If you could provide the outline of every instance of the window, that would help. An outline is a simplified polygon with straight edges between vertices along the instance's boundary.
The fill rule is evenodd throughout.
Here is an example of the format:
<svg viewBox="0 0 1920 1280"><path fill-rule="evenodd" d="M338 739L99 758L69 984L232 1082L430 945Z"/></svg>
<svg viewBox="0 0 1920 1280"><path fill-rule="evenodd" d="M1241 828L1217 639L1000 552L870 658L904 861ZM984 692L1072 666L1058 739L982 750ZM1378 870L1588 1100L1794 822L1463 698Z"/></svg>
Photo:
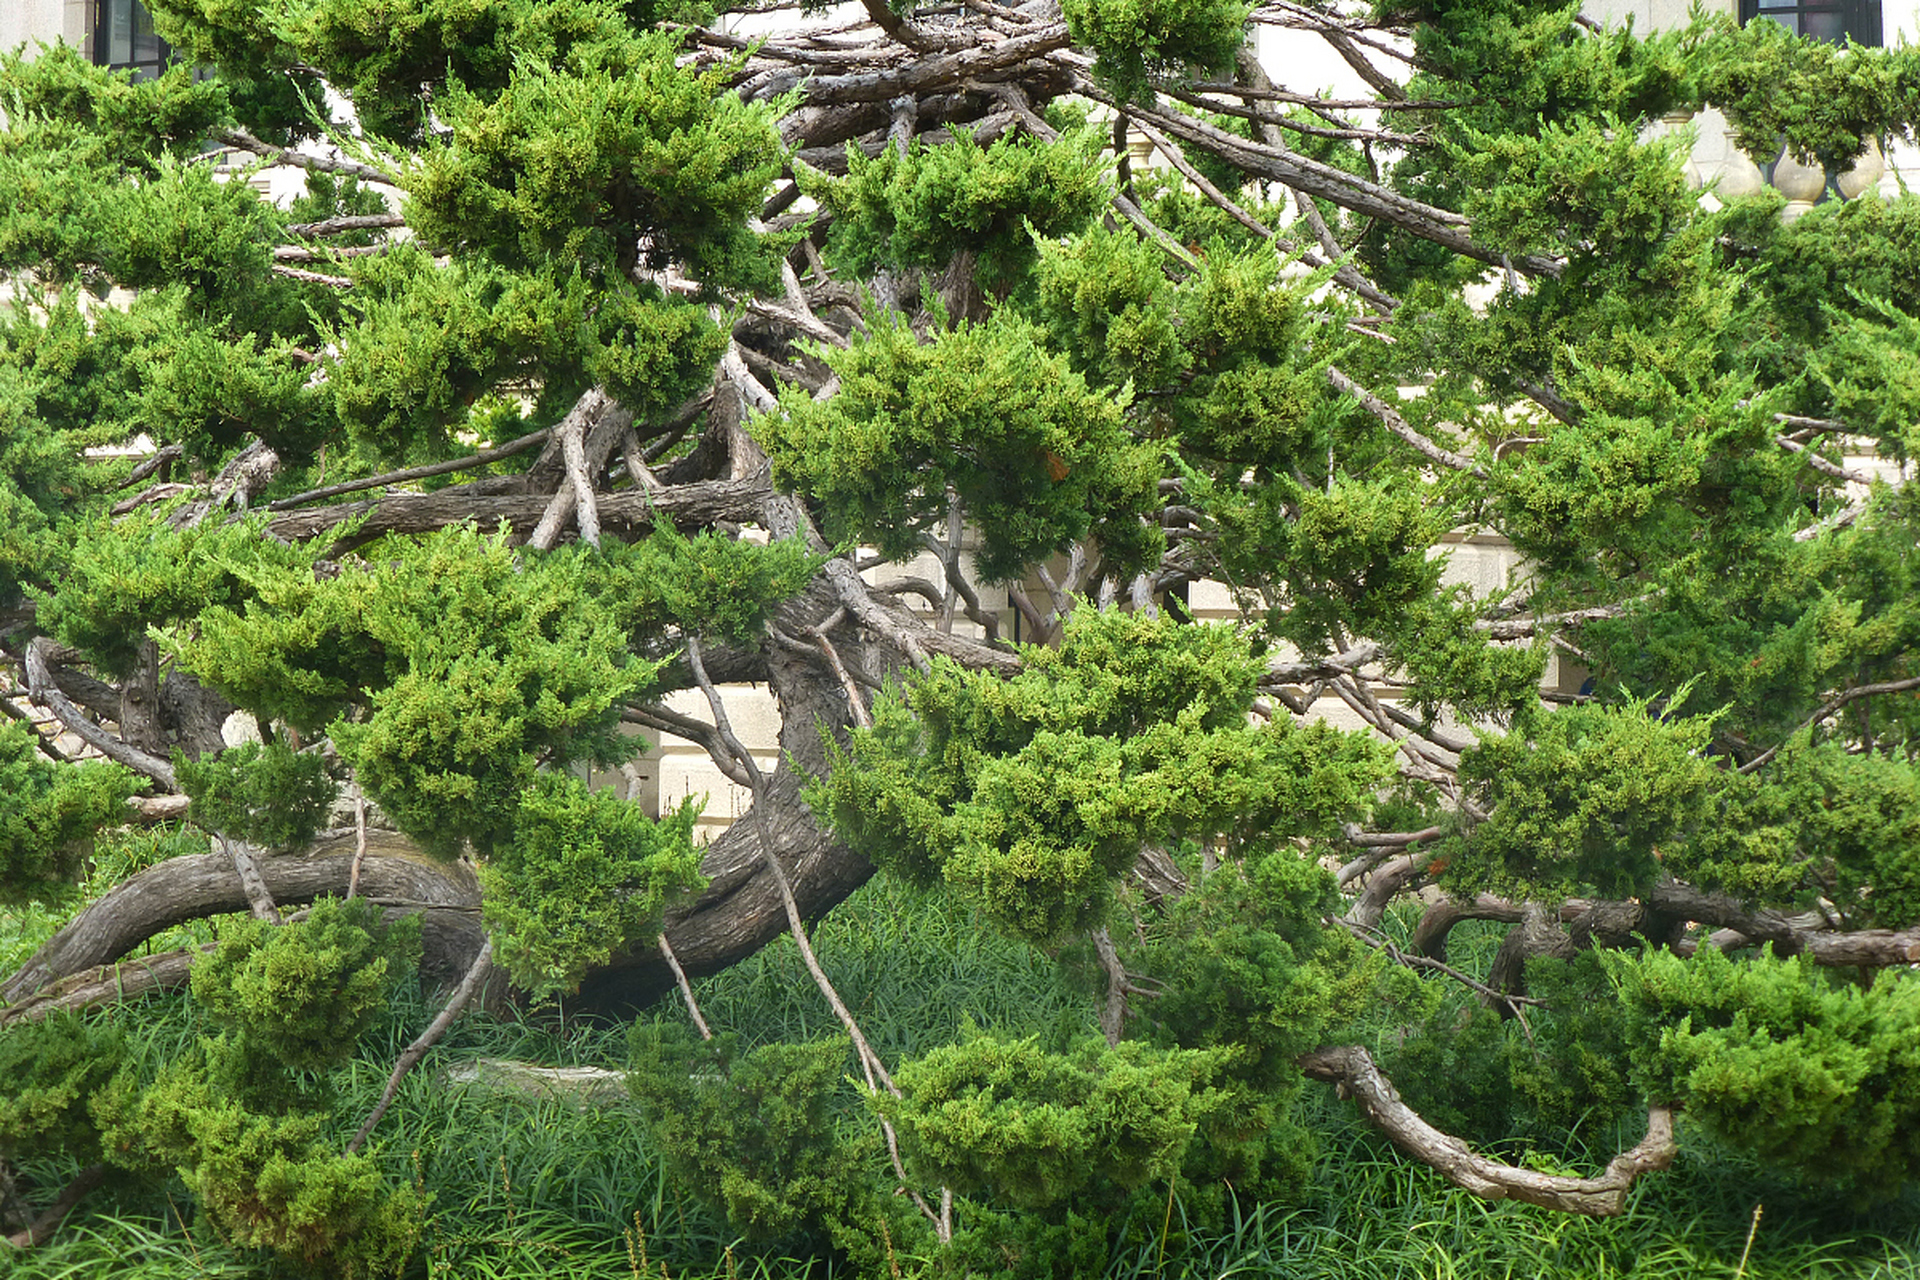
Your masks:
<svg viewBox="0 0 1920 1280"><path fill-rule="evenodd" d="M172 62L172 49L154 30L152 18L145 6L137 0L95 0L93 62L110 68L130 70L137 81L156 78Z"/></svg>
<svg viewBox="0 0 1920 1280"><path fill-rule="evenodd" d="M1881 0L1740 0L1740 16L1743 24L1759 19L1774 21L1796 34L1832 43L1843 43L1848 37L1861 46L1878 47L1883 44Z"/></svg>

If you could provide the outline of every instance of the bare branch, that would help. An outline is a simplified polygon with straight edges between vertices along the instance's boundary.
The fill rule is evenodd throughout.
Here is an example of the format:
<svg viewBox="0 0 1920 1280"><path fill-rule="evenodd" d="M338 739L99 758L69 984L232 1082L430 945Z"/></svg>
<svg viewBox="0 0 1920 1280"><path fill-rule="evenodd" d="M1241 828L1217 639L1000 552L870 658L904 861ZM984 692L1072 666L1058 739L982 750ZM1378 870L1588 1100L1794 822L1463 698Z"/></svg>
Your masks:
<svg viewBox="0 0 1920 1280"><path fill-rule="evenodd" d="M551 428L544 428L501 445L458 459L395 471L311 490L272 502L265 508L271 512L288 510L316 501L348 493L478 468L525 451L546 441L551 433Z"/></svg>
<svg viewBox="0 0 1920 1280"><path fill-rule="evenodd" d="M346 233L404 227L406 223L405 216L396 212L364 215L344 215L307 223L288 224L286 231L290 234L307 238L317 238Z"/></svg>
<svg viewBox="0 0 1920 1280"><path fill-rule="evenodd" d="M217 835L216 839L230 860L238 877L253 917L277 925L283 922L255 858L253 849L247 842L230 839L224 835Z"/></svg>
<svg viewBox="0 0 1920 1280"><path fill-rule="evenodd" d="M52 1204L25 1229L0 1239L13 1248L22 1249L35 1247L50 1238L60 1224L85 1195L104 1181L108 1172L106 1164L95 1164L85 1168L69 1182Z"/></svg>
<svg viewBox="0 0 1920 1280"><path fill-rule="evenodd" d="M1559 1211L1598 1217L1618 1216L1624 1209L1628 1192L1640 1174L1669 1167L1677 1153L1670 1107L1650 1108L1647 1136L1631 1150L1615 1157L1603 1174L1592 1179L1553 1175L1501 1163L1474 1152L1465 1142L1435 1129L1404 1103L1363 1046L1327 1047L1303 1056L1300 1066L1310 1078L1336 1083L1343 1097L1351 1097L1377 1126L1404 1152L1437 1170L1454 1184L1483 1199L1514 1199Z"/></svg>
<svg viewBox="0 0 1920 1280"><path fill-rule="evenodd" d="M712 1040L712 1033L699 1008L689 981L663 930L658 936L657 943L674 976L691 1018L703 1040Z"/></svg>
<svg viewBox="0 0 1920 1280"><path fill-rule="evenodd" d="M1485 479L1487 474L1472 458L1443 448L1412 428L1396 410L1357 384L1336 366L1328 365L1326 372L1327 380L1339 391L1351 395L1392 433L1413 447L1419 453L1440 465Z"/></svg>
<svg viewBox="0 0 1920 1280"><path fill-rule="evenodd" d="M51 675L46 655L48 641L40 636L27 646L26 663L31 700L53 712L65 727L109 759L155 780L170 791L179 792L177 780L169 762L131 745L108 733L79 710L59 689Z"/></svg>
<svg viewBox="0 0 1920 1280"><path fill-rule="evenodd" d="M481 988L493 969L493 942L489 936L481 946L460 983L433 1021L400 1055L378 1103L346 1148L348 1155L357 1152L391 1105L404 1078L451 1026L453 1022Z"/></svg>
<svg viewBox="0 0 1920 1280"><path fill-rule="evenodd" d="M1757 771L1771 761L1794 736L1827 719L1844 707L1857 699L1881 694L1901 692L1920 688L1920 676L1906 679L1857 686L1844 691L1830 700L1788 734L1786 738L1737 770L1741 775Z"/></svg>
<svg viewBox="0 0 1920 1280"><path fill-rule="evenodd" d="M266 143L242 128L215 129L211 137L226 146L260 155L276 163L317 171L344 174L367 182L396 187L401 185L395 176L377 168L342 158L311 155Z"/></svg>

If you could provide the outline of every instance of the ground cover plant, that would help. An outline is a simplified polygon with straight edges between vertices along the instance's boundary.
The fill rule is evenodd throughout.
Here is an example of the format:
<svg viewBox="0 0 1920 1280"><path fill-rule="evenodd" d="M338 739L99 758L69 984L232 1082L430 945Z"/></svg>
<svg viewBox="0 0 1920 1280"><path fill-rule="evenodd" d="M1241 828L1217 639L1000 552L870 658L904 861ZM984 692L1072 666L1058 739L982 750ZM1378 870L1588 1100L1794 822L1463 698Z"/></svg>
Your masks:
<svg viewBox="0 0 1920 1280"><path fill-rule="evenodd" d="M1835 170L1914 125L1920 52L1826 46L1702 17L1682 31L1597 30L1567 4L1172 6L1123 0L779 10L761 40L712 9L609 0L154 0L157 24L188 64L138 84L53 48L5 55L0 171L0 649L10 686L0 701L0 885L11 954L0 984L0 1155L12 1265L100 1247L116 1214L159 1260L197 1252L349 1277L581 1256L709 1271L731 1265L1062 1275L1181 1267L1378 1265L1379 1234L1315 1198L1323 1186L1438 1188L1390 1266L1550 1253L1623 1270L1694 1236L1638 1237L1632 1210L1689 1185L1689 1151L1792 1190L1714 1210L1696 1260L1720 1266L1766 1202L1895 1215L1920 1163L1920 776L1915 773L1915 593L1913 200L1834 200L1787 222L1775 196L1703 202L1653 119L1717 103L1748 146ZM630 1022L594 1054L632 1069L632 1116L551 1125L574 1148L475 1144L476 1120L426 1100L437 1065L491 1019L552 1004L569 1026ZM637 750L636 731L691 740L752 803L708 845L694 803L650 807L587 784ZM835 910L873 879L980 941L951 962L903 937L823 957L812 937L879 917ZM1342 102L1274 83L1248 33L1270 23L1305 29L1374 91ZM1486 535L1517 547L1526 569L1477 593L1451 581L1444 539ZM747 743L727 710L738 685L771 691L779 725ZM1839 1225L1807 1249L1899 1258L1894 1241ZM793 958L778 995L728 975L774 947ZM253 163L309 175L291 208L244 181ZM1197 620L1202 584L1228 592L1234 617ZM1130 138L1171 166L1136 172Z"/></svg>
<svg viewBox="0 0 1920 1280"><path fill-rule="evenodd" d="M1435 1275L1860 1277L1908 1275L1920 1253L1911 1196L1866 1214L1703 1137L1689 1139L1670 1174L1636 1191L1631 1213L1609 1220L1574 1218L1526 1205L1480 1202L1403 1158L1331 1098L1309 1101L1301 1120L1316 1148L1311 1179L1285 1200L1233 1200L1219 1219L1195 1215L1181 1187L1160 1187L1128 1243L1117 1241L1086 1274L1119 1277L1296 1275L1364 1280ZM503 1277L648 1275L793 1278L864 1274L816 1233L750 1240L672 1172L636 1104L594 1107L446 1084L443 1073L421 1071L405 1084L379 1158L391 1178L418 1185L433 1196L411 1275ZM1087 1003L1053 969L980 932L968 912L928 897L876 882L822 925L815 942L879 1045L896 1054L949 1039L967 1022L1013 1034L1059 1035L1063 1021L1089 1029ZM194 1215L186 1188L122 1183L104 1189L67 1231L12 1263L12 1276L78 1276L110 1263L118 1274L166 1278L294 1273L265 1251L238 1249ZM750 1045L819 1043L839 1027L806 992L806 969L789 943L695 986L704 1012ZM463 1020L442 1044L448 1063L487 1057L564 1066L626 1067L628 1028L563 1023L553 1006L524 1018ZM432 1004L404 987L335 1082L344 1127L380 1094L391 1058L435 1013ZM189 1032L186 1006L160 999L104 1015L163 1046ZM1617 1140L1604 1122L1551 1149L1559 1160L1585 1159ZM1498 932L1466 925L1463 949L1483 960L1498 946ZM684 1024L684 1009L664 1007L649 1021ZM898 1259L908 1274L928 1259L903 1251ZM843 1081L844 1102L858 1106L858 1089Z"/></svg>

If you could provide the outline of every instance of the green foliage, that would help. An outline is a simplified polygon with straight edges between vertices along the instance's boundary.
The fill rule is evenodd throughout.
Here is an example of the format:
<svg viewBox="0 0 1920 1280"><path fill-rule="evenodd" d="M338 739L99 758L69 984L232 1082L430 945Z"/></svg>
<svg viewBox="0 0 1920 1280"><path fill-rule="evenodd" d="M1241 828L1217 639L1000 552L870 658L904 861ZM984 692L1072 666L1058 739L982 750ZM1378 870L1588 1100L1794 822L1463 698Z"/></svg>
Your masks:
<svg viewBox="0 0 1920 1280"><path fill-rule="evenodd" d="M354 1280L364 1277L398 1276L416 1247L427 1202L412 1186L391 1186L366 1156L333 1152L317 1138L318 1124L308 1117L266 1118L230 1105L210 1107L193 1113L199 1159L184 1173L186 1182L214 1223L239 1245L269 1248L319 1275Z"/></svg>
<svg viewBox="0 0 1920 1280"><path fill-rule="evenodd" d="M665 902L674 893L704 887L692 834L699 807L690 800L659 822L648 818L637 807L606 792L590 792L576 777L541 773L521 797L512 836L480 870L485 912L499 958L518 985L538 995L575 990L586 972L623 945L641 940L657 929Z"/></svg>
<svg viewBox="0 0 1920 1280"><path fill-rule="evenodd" d="M518 60L502 92L488 99L460 89L434 105L453 131L447 144L429 149L409 184L408 216L428 242L476 250L509 267L536 268L550 261L575 262L622 277L638 263L652 269L678 263L713 286L770 284L776 280L760 238L746 229L782 159L779 142L767 110L721 92L722 72L698 76L675 65L679 37L663 34L635 39L559 66L528 57Z"/></svg>
<svg viewBox="0 0 1920 1280"><path fill-rule="evenodd" d="M1449 843L1446 883L1463 894L1495 887L1566 896L1588 885L1605 894L1625 896L1649 886L1661 873L1660 845L1681 839L1712 819L1721 773L1700 754L1710 736L1714 715L1677 716L1687 691L1682 689L1667 710L1656 714L1645 699L1618 705L1591 704L1526 715L1508 735L1486 735L1461 759L1460 776L1488 817Z"/></svg>
<svg viewBox="0 0 1920 1280"><path fill-rule="evenodd" d="M1920 88L1920 57L1909 47L1871 48L1798 38L1775 22L1752 22L1742 27L1725 21L1701 47L1699 90L1702 97L1723 109L1736 126L1738 145L1762 164L1786 151L1800 159L1837 172L1846 169L1866 147L1890 132L1911 136L1916 88Z"/></svg>
<svg viewBox="0 0 1920 1280"><path fill-rule="evenodd" d="M118 766L102 762L63 768L40 753L37 732L28 725L11 720L0 724L0 793L9 799L0 819L0 902L58 896L69 889L99 830L125 821L127 800L139 787L132 774Z"/></svg>
<svg viewBox="0 0 1920 1280"><path fill-rule="evenodd" d="M325 821L339 790L322 755L297 753L278 741L268 744L248 743L196 762L176 753L173 764L182 789L193 800L193 821L221 835L274 849L292 849L308 842Z"/></svg>
<svg viewBox="0 0 1920 1280"><path fill-rule="evenodd" d="M910 1173L965 1195L1034 1211L1072 1202L1085 1208L1173 1174L1197 1128L1220 1098L1206 1087L1224 1059L1220 1052L1153 1049L1131 1041L1115 1048L1085 1042L1066 1054L1048 1052L1030 1040L1010 1041L978 1036L901 1065L896 1075L903 1097L875 1097L874 1106L895 1123Z"/></svg>
<svg viewBox="0 0 1920 1280"><path fill-rule="evenodd" d="M0 364L0 601L16 601L24 584L47 581L61 558L63 527L69 525L88 484L75 459L75 437L41 416L37 380L9 364ZM4 343L0 343L0 353L9 354Z"/></svg>
<svg viewBox="0 0 1920 1280"><path fill-rule="evenodd" d="M1253 602L1263 604L1267 630L1308 653L1334 652L1346 636L1393 636L1410 611L1427 605L1437 588L1446 563L1428 552L1446 526L1445 512L1433 510L1426 495L1395 483L1340 477L1324 489L1305 487L1287 476L1248 490L1239 486L1196 484L1194 497L1209 513L1222 535L1217 556L1223 576Z"/></svg>
<svg viewBox="0 0 1920 1280"><path fill-rule="evenodd" d="M257 521L230 524L214 519L181 529L149 508L111 524L103 522L87 530L71 549L68 570L58 590L39 595L39 624L114 675L133 671L151 627L189 620L208 608L241 604L261 580L312 578L312 565L322 548L302 548L262 538Z"/></svg>
<svg viewBox="0 0 1920 1280"><path fill-rule="evenodd" d="M1291 1097L1299 1087L1297 1056L1320 1046L1333 1031L1359 1014L1379 977L1373 966L1362 962L1353 940L1322 925L1339 900L1331 873L1295 848L1284 845L1216 868L1177 902L1150 935L1142 954L1147 972L1166 985L1150 1007L1141 1011L1147 1035L1162 1044L1230 1050L1222 1074L1251 1088L1243 1102L1275 1103ZM1286 1129L1277 1114L1269 1122Z"/></svg>
<svg viewBox="0 0 1920 1280"><path fill-rule="evenodd" d="M385 1001L390 987L412 972L421 952L417 916L384 921L381 910L360 898L345 902L323 898L300 920L280 925L258 920L239 921L225 929L217 950L193 966L193 992L217 1021L238 1031L248 1045L297 1070L316 1070L343 1062Z"/></svg>
<svg viewBox="0 0 1920 1280"><path fill-rule="evenodd" d="M1244 721L1258 667L1243 636L1225 627L1185 627L1164 618L1081 611L1072 618L1059 649L1027 648L1022 673L1007 679L936 663L932 674L876 707L874 729L856 732L810 801L853 848L915 883L942 881L1014 935L1045 943L1102 922L1117 877L1133 864L1141 846L1181 837L1222 841L1235 851L1326 830L1365 805L1383 770L1383 753L1361 736L1280 720L1255 728Z"/></svg>
<svg viewBox="0 0 1920 1280"><path fill-rule="evenodd" d="M1150 77L1164 74L1216 72L1229 68L1243 41L1249 7L1237 0L1206 0L1202 4L1179 3L1174 0L1066 0L1062 9L1075 43L1096 50L1095 74L1119 97L1136 98L1147 90Z"/></svg>
<svg viewBox="0 0 1920 1280"><path fill-rule="evenodd" d="M566 549L524 564L504 538L459 525L420 540L391 543L366 564L319 581L309 572L261 571L243 612L222 604L203 611L196 635L175 635L170 642L181 661L265 719L285 719L304 730L324 726L373 799L427 849L451 857L469 840L485 855L511 838L522 794L542 765L616 761L633 748L617 731L619 704L650 687L659 664L636 657L628 646L628 609L599 559L583 548Z"/></svg>
<svg viewBox="0 0 1920 1280"><path fill-rule="evenodd" d="M1920 988L1904 970L1885 971L1859 984L1815 969L1803 957L1732 960L1714 947L1701 947L1690 960L1659 951L1640 958L1616 955L1609 967L1627 1010L1635 1080L1654 1098L1680 1102L1688 1115L1723 1139L1817 1178L1834 1180L1862 1201L1891 1195L1920 1168L1920 1125L1913 1114L1920 1078Z"/></svg>
<svg viewBox="0 0 1920 1280"><path fill-rule="evenodd" d="M976 254L982 284L1003 291L1018 282L1035 257L1034 237L1048 240L1073 233L1086 226L1106 200L1108 184L1096 133L1085 129L1051 143L1007 136L982 147L962 128L951 143L931 148L914 139L903 154L892 146L871 159L850 145L847 177L837 180L809 173L805 189L835 214L830 247L855 271L865 274L880 266L944 269L956 253Z"/></svg>
<svg viewBox="0 0 1920 1280"><path fill-rule="evenodd" d="M242 1247L272 1249L310 1274L343 1280L397 1275L416 1246L428 1199L412 1185L391 1186L369 1156L340 1153L322 1137L324 1116L305 1110L254 1109L230 1088L235 1057L249 1052L228 1042L206 1041L198 1054L177 1059L145 1090L109 1115L104 1130L116 1143L116 1160L124 1165L172 1167L218 1232Z"/></svg>
<svg viewBox="0 0 1920 1280"><path fill-rule="evenodd" d="M1165 386L1186 369L1191 357L1183 347L1174 312L1174 288L1164 274L1161 253L1139 237L1095 224L1080 235L1064 241L1038 239L1038 311L1053 343L1092 384L1146 390Z"/></svg>
<svg viewBox="0 0 1920 1280"><path fill-rule="evenodd" d="M0 78L9 88L9 117L34 118L75 128L96 138L114 169L150 177L157 173L155 156L167 155L180 161L197 154L208 132L227 115L226 87L214 80L196 80L188 66L176 66L151 79L135 81L130 71L115 72L88 62L74 46L62 42L40 48L30 59L23 50L0 51Z"/></svg>
<svg viewBox="0 0 1920 1280"><path fill-rule="evenodd" d="M1652 255L1695 208L1698 194L1687 185L1675 138L1643 145L1624 121L1602 117L1575 127L1548 125L1535 136L1471 134L1457 144L1454 159L1470 193L1465 203L1477 231L1493 247L1513 253L1575 251L1625 268Z"/></svg>
<svg viewBox="0 0 1920 1280"><path fill-rule="evenodd" d="M871 542L892 559L918 554L920 535L945 526L951 488L982 538L975 565L983 579L1003 582L1083 537L1095 537L1115 571L1130 573L1158 554L1160 538L1139 519L1152 502L1159 449L1134 440L1126 429L1123 399L1090 389L1062 358L1047 352L1033 326L998 316L981 325L964 325L923 345L903 322L881 322L848 349L821 353L843 384L841 392L826 402L787 392L778 412L755 420L752 430L775 464L776 475L823 505L829 537Z"/></svg>
<svg viewBox="0 0 1920 1280"><path fill-rule="evenodd" d="M743 1052L731 1036L700 1043L680 1032L639 1024L633 1029L630 1084L675 1177L702 1199L722 1210L731 1224L755 1237L780 1235L802 1227L830 1226L860 1217L879 1219L878 1200L859 1167L879 1155L878 1134L860 1125L836 1102L852 1046L844 1037L799 1044L778 1043Z"/></svg>
<svg viewBox="0 0 1920 1280"><path fill-rule="evenodd" d="M99 1132L89 1108L94 1096L107 1087L126 1054L125 1033L121 1028L65 1011L56 1011L37 1021L17 1021L0 1032L0 1079L7 1082L0 1094L0 1159L16 1165L24 1159L59 1152L85 1164L100 1158Z"/></svg>
<svg viewBox="0 0 1920 1280"><path fill-rule="evenodd" d="M351 438L375 458L437 458L453 448L449 433L466 423L475 401L507 384L541 381L536 417L556 420L588 384L597 382L639 415L671 410L708 378L725 340L700 307L667 299L658 288L619 278L594 280L576 262L521 271L475 261L439 267L422 252L399 250L362 262L344 323L330 334L343 356L330 364L325 392Z"/></svg>
<svg viewBox="0 0 1920 1280"><path fill-rule="evenodd" d="M645 540L609 552L624 600L634 613L638 630L656 632L675 626L684 634L697 634L738 644L758 643L768 608L800 592L823 563L798 537L763 545L706 529L687 539L665 520Z"/></svg>
<svg viewBox="0 0 1920 1280"><path fill-rule="evenodd" d="M1674 849L1665 861L1672 873L1765 901L1808 902L1817 895L1847 927L1905 928L1920 920L1920 779L1912 762L1888 756L1852 754L1836 740L1811 744L1797 742L1783 752L1761 777L1729 782L1717 820Z"/></svg>

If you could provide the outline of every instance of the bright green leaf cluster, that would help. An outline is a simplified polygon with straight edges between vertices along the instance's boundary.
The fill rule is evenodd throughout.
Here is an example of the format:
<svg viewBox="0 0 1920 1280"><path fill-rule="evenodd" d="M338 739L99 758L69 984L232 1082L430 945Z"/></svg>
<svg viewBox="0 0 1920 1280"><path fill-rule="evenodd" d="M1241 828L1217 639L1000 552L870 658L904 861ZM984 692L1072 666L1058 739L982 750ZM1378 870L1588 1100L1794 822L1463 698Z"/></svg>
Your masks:
<svg viewBox="0 0 1920 1280"><path fill-rule="evenodd" d="M1233 849L1265 847L1285 837L1318 832L1363 809L1386 770L1383 752L1362 736L1282 721L1256 727L1245 722L1257 668L1244 637L1230 628L1182 626L1168 619L1083 610L1070 621L1060 649L1024 649L1025 669L1012 679L967 672L945 664L876 708L874 729L856 733L811 801L851 846L916 883L942 881L974 902L996 926L1042 944L1101 923L1118 877L1132 865L1142 845L1183 837L1224 841Z"/></svg>
<svg viewBox="0 0 1920 1280"><path fill-rule="evenodd" d="M1123 399L1090 389L1062 358L1047 351L1033 326L997 317L940 334L925 346L904 323L881 323L847 350L822 353L843 384L839 394L823 402L790 392L782 398L781 412L756 419L752 431L774 461L777 476L824 506L830 538L871 542L890 558L905 559L920 552L919 535L945 526L951 487L982 538L975 566L984 580L1001 581L1091 535L1117 571L1132 572L1159 554L1160 537L1140 521L1153 502L1159 449L1135 441L1126 428Z"/></svg>
<svg viewBox="0 0 1920 1280"><path fill-rule="evenodd" d="M327 730L367 791L409 833L434 852L452 857L469 840L485 855L511 838L522 794L540 769L586 759L610 763L632 750L631 740L617 733L619 705L650 687L658 664L635 657L629 646L634 612L596 555L572 547L524 564L504 536L457 525L421 540L390 543L373 552L373 562L318 581L311 571L262 573L241 610L221 604L200 614L197 633L170 642L183 662L260 716Z"/></svg>
<svg viewBox="0 0 1920 1280"><path fill-rule="evenodd" d="M1630 1018L1633 1066L1638 1084L1655 1100L1677 1102L1718 1136L1766 1158L1839 1183L1864 1202L1890 1195L1920 1170L1920 987L1904 969L1881 971L1862 984L1817 970L1806 959L1763 956L1741 962L1705 945L1689 960L1667 952L1611 954L1609 965Z"/></svg>
<svg viewBox="0 0 1920 1280"><path fill-rule="evenodd" d="M226 927L216 950L193 966L193 992L218 1021L237 1030L249 1045L298 1070L315 1070L343 1062L375 1014L384 1007L389 989L412 972L421 952L418 917L384 920L380 909L363 900L320 899L303 919L278 926L255 918Z"/></svg>
<svg viewBox="0 0 1920 1280"><path fill-rule="evenodd" d="M1679 716L1675 710L1655 712L1646 700L1617 705L1585 705L1529 714L1506 735L1483 735L1478 746L1462 755L1459 778L1489 816L1453 843L1446 883L1460 893L1488 888L1530 894L1569 894L1589 885L1608 895L1628 896L1651 884L1661 874L1660 845L1681 840L1714 818L1722 773L1701 752L1710 739L1715 715Z"/></svg>
<svg viewBox="0 0 1920 1280"><path fill-rule="evenodd" d="M1218 1051L1154 1049L1139 1043L1085 1044L1066 1054L1046 1051L1033 1040L1007 1041L983 1035L934 1050L899 1067L900 1099L877 1097L872 1104L895 1124L910 1172L973 1198L1038 1211L1103 1193L1108 1199L1174 1173L1203 1119L1220 1098L1207 1087L1226 1056Z"/></svg>
<svg viewBox="0 0 1920 1280"><path fill-rule="evenodd" d="M797 1044L773 1043L747 1052L729 1035L701 1043L678 1031L637 1022L633 1032L630 1084L678 1181L698 1197L721 1208L734 1226L760 1239L811 1225L845 1232L847 1222L877 1218L880 1211L861 1165L880 1155L878 1133L860 1131L837 1096L850 1065L850 1042L843 1037Z"/></svg>
<svg viewBox="0 0 1920 1280"><path fill-rule="evenodd" d="M1134 98L1146 91L1151 75L1216 72L1230 67L1244 40L1249 7L1238 0L1203 0L1199 4L1178 0L1065 0L1063 11L1075 43L1096 50L1095 74L1122 98Z"/></svg>
<svg viewBox="0 0 1920 1280"><path fill-rule="evenodd" d="M0 900L59 895L70 888L98 830L127 820L126 800L139 788L132 774L116 765L99 762L63 768L41 754L35 731L24 723L0 721L0 794L8 798L0 817Z"/></svg>
<svg viewBox="0 0 1920 1280"><path fill-rule="evenodd" d="M640 266L656 269L678 263L706 284L735 286L771 283L776 278L761 239L747 228L781 162L781 148L767 109L722 92L720 72L703 77L677 67L678 34L638 37L616 55L559 68L530 58L517 63L505 89L490 101L459 91L435 105L452 130L450 141L429 151L409 183L408 215L417 232L429 243L478 251L507 266L536 269L550 262L579 262L617 278Z"/></svg>
<svg viewBox="0 0 1920 1280"><path fill-rule="evenodd" d="M892 146L871 159L855 148L848 149L848 175L840 180L809 174L806 190L834 213L831 248L863 276L879 266L943 269L958 252L978 255L981 283L1003 290L1014 285L1034 260L1034 237L1053 239L1082 230L1106 201L1108 183L1096 133L1086 129L1051 143L1005 136L982 148L964 128L951 143L929 148L915 139L903 154Z"/></svg>
<svg viewBox="0 0 1920 1280"><path fill-rule="evenodd" d="M575 990L586 972L625 944L647 939L658 927L664 904L672 894L701 888L700 855L691 838L699 807L690 801L658 822L608 792L592 792L571 775L539 774L520 800L512 835L479 870L486 918L500 959L519 987L541 995Z"/></svg>

